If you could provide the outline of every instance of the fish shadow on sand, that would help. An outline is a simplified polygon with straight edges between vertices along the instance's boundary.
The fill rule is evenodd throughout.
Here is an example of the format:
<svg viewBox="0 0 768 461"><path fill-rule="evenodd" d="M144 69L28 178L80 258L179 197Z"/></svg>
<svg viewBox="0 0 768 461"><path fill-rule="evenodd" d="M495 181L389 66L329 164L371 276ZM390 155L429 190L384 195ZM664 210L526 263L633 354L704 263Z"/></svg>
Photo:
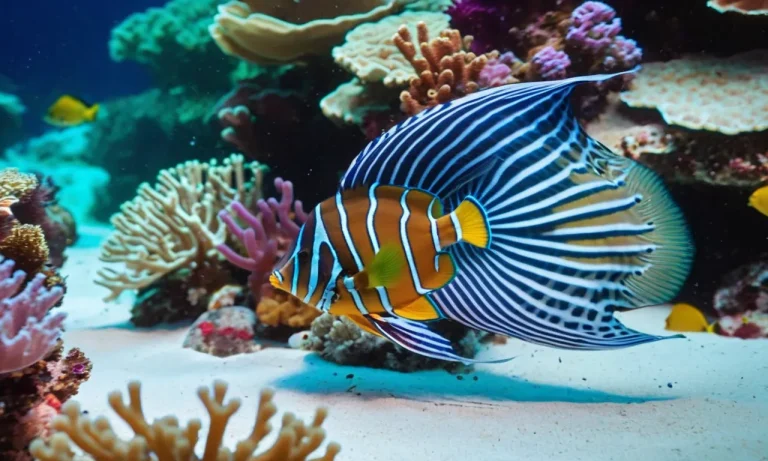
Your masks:
<svg viewBox="0 0 768 461"><path fill-rule="evenodd" d="M675 397L643 396L627 396L609 393L603 391L531 382L524 379L479 369L467 374L455 375L442 370L401 373L388 370L336 365L328 362L315 355L307 355L304 360L306 367L301 371L276 380L271 384L277 387L310 394L329 394L352 393L364 398L389 397L403 399L434 401L456 400L482 405L483 401L536 402L604 403L624 404L668 400ZM481 402L468 402L478 398Z"/></svg>

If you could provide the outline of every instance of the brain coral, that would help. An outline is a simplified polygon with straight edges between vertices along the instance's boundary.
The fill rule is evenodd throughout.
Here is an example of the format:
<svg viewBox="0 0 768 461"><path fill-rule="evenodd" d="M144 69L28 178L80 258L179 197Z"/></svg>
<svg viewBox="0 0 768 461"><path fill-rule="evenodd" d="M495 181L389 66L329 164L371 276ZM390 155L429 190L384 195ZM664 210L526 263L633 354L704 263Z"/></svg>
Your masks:
<svg viewBox="0 0 768 461"><path fill-rule="evenodd" d="M714 131L729 135L768 130L768 50L754 50L724 59L690 56L677 60L645 64L634 81L632 89L621 94L621 100L633 108L657 108L667 123L692 129Z"/></svg>
<svg viewBox="0 0 768 461"><path fill-rule="evenodd" d="M363 24L348 33L344 44L333 49L333 57L338 64L354 74L365 83L383 82L387 87L398 87L407 86L411 78L418 76L408 59L399 51L393 39L401 25L405 25L413 36L417 36L416 25L420 22L425 22L426 30L433 36L438 36L441 31L449 28L450 17L443 13L410 11L399 15L387 17L375 23Z"/></svg>

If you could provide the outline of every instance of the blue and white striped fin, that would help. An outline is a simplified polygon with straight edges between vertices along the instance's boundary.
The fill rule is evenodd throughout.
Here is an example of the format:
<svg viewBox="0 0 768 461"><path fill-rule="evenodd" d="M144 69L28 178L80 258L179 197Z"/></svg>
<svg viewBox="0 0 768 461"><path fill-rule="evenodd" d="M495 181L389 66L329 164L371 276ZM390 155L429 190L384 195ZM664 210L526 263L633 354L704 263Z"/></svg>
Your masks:
<svg viewBox="0 0 768 461"><path fill-rule="evenodd" d="M626 158L615 156L609 149L587 136L571 111L568 98L578 83L605 80L616 75L578 77L561 81L510 85L482 91L431 109L409 119L369 145L352 164L341 182L344 189L372 182L424 189L438 196L450 211L470 195L484 208L493 238L488 250L461 243L448 248L458 270L454 281L430 294L445 316L471 327L551 346L572 349L612 349L665 339L626 328L613 315L614 310L664 302L674 296L686 278L694 253L683 217L655 173Z"/></svg>
<svg viewBox="0 0 768 461"><path fill-rule="evenodd" d="M370 322L384 337L410 351L424 356L447 361L461 362L467 365L477 363L502 363L513 359L514 357L490 360L477 360L461 356L455 350L450 341L430 329L428 324L396 317L373 314L369 314L365 316Z"/></svg>

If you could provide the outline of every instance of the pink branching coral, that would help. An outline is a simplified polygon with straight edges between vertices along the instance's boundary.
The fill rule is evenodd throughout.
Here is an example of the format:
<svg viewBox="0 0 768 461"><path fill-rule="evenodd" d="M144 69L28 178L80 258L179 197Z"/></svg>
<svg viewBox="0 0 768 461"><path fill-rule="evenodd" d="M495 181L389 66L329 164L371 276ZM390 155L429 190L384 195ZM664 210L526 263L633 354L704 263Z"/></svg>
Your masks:
<svg viewBox="0 0 768 461"><path fill-rule="evenodd" d="M14 262L9 259L0 263L0 374L22 369L40 360L54 348L61 332L61 326L66 314L47 315L49 310L63 297L63 289L59 286L49 289L44 288L46 276L38 273L22 291L18 292L25 280L26 274L20 270L14 271Z"/></svg>
<svg viewBox="0 0 768 461"><path fill-rule="evenodd" d="M501 54L498 58L493 58L488 60L485 66L480 72L477 83L482 88L487 88L499 86L517 81L512 75L514 67L520 65L520 62L512 52L506 52Z"/></svg>
<svg viewBox="0 0 768 461"><path fill-rule="evenodd" d="M566 35L566 41L569 45L586 50L592 54L599 54L611 45L621 30L621 20L616 17L615 10L602 2L594 1L587 1L574 10L571 16L572 23Z"/></svg>
<svg viewBox="0 0 768 461"><path fill-rule="evenodd" d="M235 216L244 222L247 228L241 228L229 211L223 210L218 214L230 231L243 246L248 256L244 256L223 242L216 247L229 262L243 269L250 271L249 285L257 304L263 291L276 262L298 236L300 225L306 221L308 215L303 209L302 202L294 199L293 183L277 178L274 185L281 194L280 202L274 198L267 200L260 199L256 204L259 212L256 216L240 202L234 200L230 207Z"/></svg>
<svg viewBox="0 0 768 461"><path fill-rule="evenodd" d="M567 70L571 63L570 59L565 52L555 50L552 46L547 46L536 53L531 60L531 64L532 68L541 79L546 80L556 80L565 78L567 74Z"/></svg>

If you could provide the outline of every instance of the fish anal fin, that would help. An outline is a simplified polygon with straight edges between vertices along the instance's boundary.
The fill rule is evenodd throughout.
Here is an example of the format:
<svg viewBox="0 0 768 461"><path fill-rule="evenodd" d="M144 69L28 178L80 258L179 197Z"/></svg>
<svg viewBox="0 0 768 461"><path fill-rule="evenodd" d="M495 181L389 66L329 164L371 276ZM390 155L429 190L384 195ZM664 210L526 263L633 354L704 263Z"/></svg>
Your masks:
<svg viewBox="0 0 768 461"><path fill-rule="evenodd" d="M383 337L382 333L372 325L370 321L361 314L346 314L345 316L363 330L376 336Z"/></svg>
<svg viewBox="0 0 768 461"><path fill-rule="evenodd" d="M469 196L452 212L460 228L459 236L460 240L481 248L488 248L491 243L491 233L488 221L487 216L482 206L475 198Z"/></svg>
<svg viewBox="0 0 768 461"><path fill-rule="evenodd" d="M403 307L394 309L394 312L399 316L408 320L423 321L435 320L442 318L434 303L426 296L422 296L415 301Z"/></svg>

